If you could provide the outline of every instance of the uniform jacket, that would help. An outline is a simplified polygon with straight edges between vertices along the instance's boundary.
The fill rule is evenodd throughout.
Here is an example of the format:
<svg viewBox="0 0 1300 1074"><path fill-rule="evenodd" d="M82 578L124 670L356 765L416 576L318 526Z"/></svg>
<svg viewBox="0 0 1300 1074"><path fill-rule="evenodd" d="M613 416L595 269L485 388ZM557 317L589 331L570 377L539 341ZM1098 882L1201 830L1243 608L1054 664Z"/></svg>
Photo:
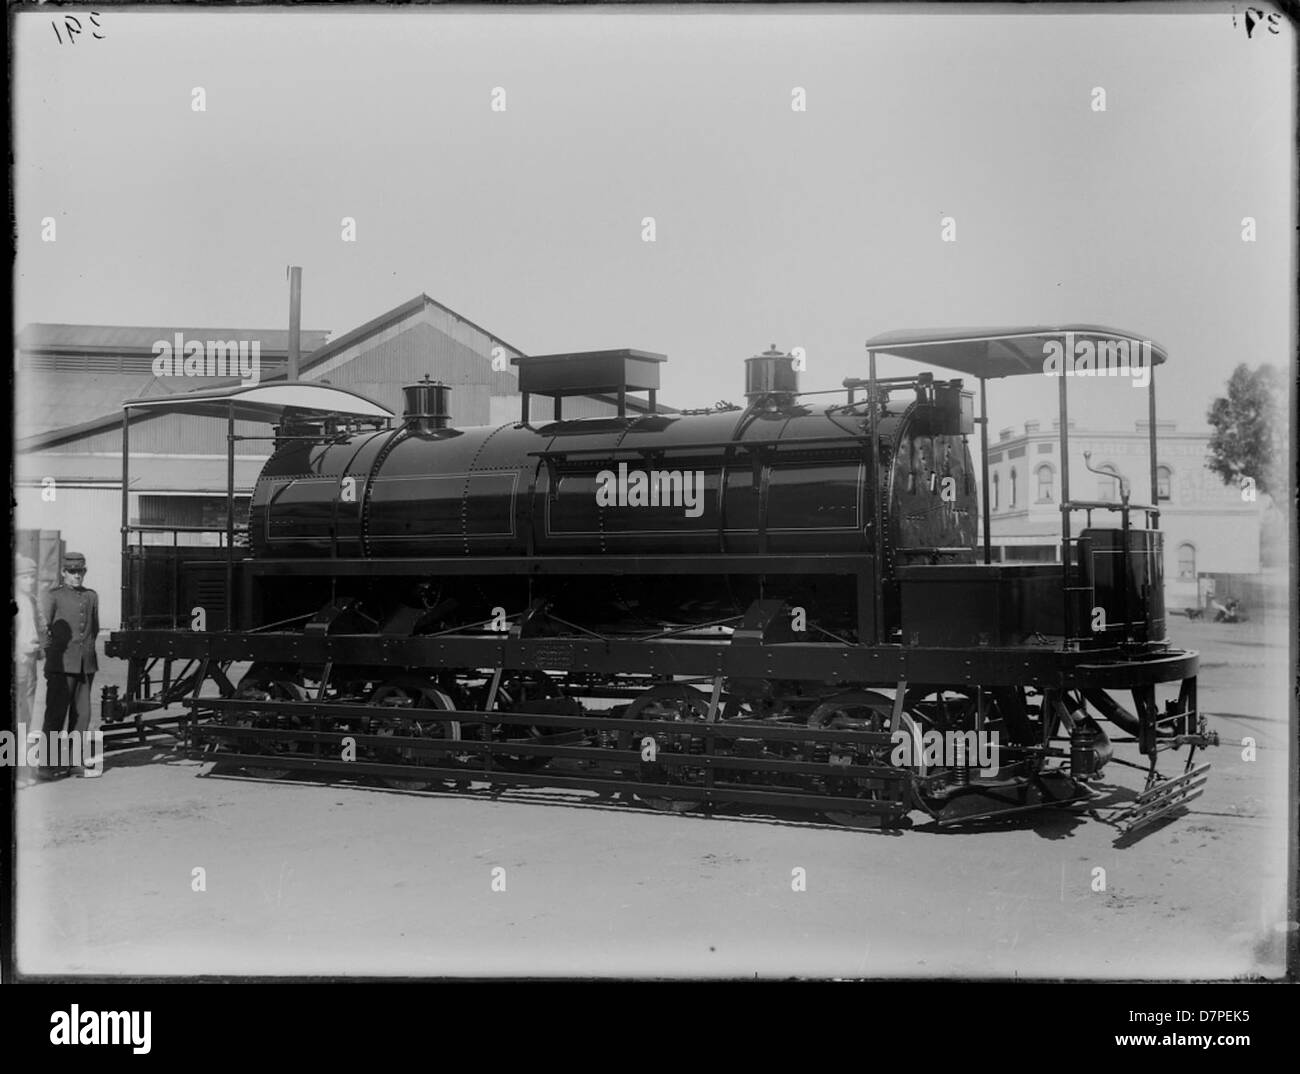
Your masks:
<svg viewBox="0 0 1300 1074"><path fill-rule="evenodd" d="M47 675L60 672L67 674L92 674L98 670L95 642L99 631L97 591L87 588L77 589L60 584L51 588L45 596L42 611L48 630L45 671Z"/></svg>

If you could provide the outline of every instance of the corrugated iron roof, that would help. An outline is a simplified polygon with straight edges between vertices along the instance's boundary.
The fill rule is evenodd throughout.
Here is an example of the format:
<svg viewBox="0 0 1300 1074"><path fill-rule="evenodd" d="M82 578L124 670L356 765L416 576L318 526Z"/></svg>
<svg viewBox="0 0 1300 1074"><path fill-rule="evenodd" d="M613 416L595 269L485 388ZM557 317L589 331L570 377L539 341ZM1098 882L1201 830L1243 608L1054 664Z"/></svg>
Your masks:
<svg viewBox="0 0 1300 1074"><path fill-rule="evenodd" d="M101 425L107 418L119 423L122 403L127 399L161 397L193 389L193 380L182 378L156 378L150 374L72 373L43 371L25 376L16 389L16 403L14 418L14 436L20 444L30 438L83 431ZM226 387L239 382L234 378L204 380L204 387L210 389Z"/></svg>
<svg viewBox="0 0 1300 1074"><path fill-rule="evenodd" d="M99 418L108 412L120 408L122 400L144 393L153 376L103 374L91 376L72 374L46 374L21 380L16 387L16 404L14 412L14 434L18 441L54 430L80 426Z"/></svg>
<svg viewBox="0 0 1300 1074"><path fill-rule="evenodd" d="M389 327L421 311L428 306L435 307L519 355L525 353L444 305L422 293L414 298L378 316L312 352L302 363L301 368L305 371L354 345L358 342Z"/></svg>
<svg viewBox="0 0 1300 1074"><path fill-rule="evenodd" d="M25 326L18 335L17 344L21 351L97 351L107 353L152 353L153 344L160 340L171 341L178 332L188 339L237 339L260 342L263 355L279 352L288 353L288 329L122 326L49 323L33 323ZM328 330L304 330L300 333L300 351L304 356L326 345L330 334Z"/></svg>
<svg viewBox="0 0 1300 1074"><path fill-rule="evenodd" d="M181 379L157 379L150 374L97 372L92 375L50 371L40 373L40 391L27 390L28 401L20 406L15 425L16 449L21 452L37 451L121 424L121 406L126 400L192 390L192 382ZM261 339L263 359L287 348L287 329L268 330L84 325L35 323L25 326L18 338L19 347L30 352L48 351L152 354L153 343L181 332L186 338ZM521 350L423 293L327 343L328 332L302 330L300 374L363 340L433 306L516 354L526 354ZM204 390L220 389L237 383L236 379L205 379ZM633 412L644 409L644 402L629 396L628 406ZM283 372L261 378L264 384L284 381ZM591 398L614 405L613 398L593 394ZM675 409L660 402L659 410L671 413Z"/></svg>

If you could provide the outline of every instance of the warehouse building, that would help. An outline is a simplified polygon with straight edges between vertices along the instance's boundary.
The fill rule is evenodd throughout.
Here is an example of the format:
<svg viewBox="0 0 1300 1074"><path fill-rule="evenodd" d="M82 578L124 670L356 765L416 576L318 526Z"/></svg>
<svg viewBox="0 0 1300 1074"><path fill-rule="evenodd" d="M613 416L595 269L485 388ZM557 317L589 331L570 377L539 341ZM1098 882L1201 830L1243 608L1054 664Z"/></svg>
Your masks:
<svg viewBox="0 0 1300 1074"><path fill-rule="evenodd" d="M15 523L25 547L44 549L42 581L48 583L58 541L87 555L90 567L87 584L99 591L103 629L114 629L120 621L120 564L122 404L128 400L237 384L239 377L155 376L157 344L176 340L257 343L262 383L286 377L288 332L273 330L31 324L17 338L15 385L16 410ZM451 385L452 424L483 425L518 420L521 405L513 359L524 352L423 294L332 340L325 331L301 331L300 379L332 384L364 395L401 414L401 387L427 376ZM133 525L160 526L146 541L216 544L225 515L227 450L225 425L217 421L139 411L131 419L130 517ZM243 508L270 448L265 440L237 443L235 485ZM568 400L565 418L612 415L618 411L616 399L600 395ZM529 415L538 420L550 419L550 400L533 399ZM266 426L236 422L237 436L266 436ZM629 397L629 411L644 410L646 403Z"/></svg>

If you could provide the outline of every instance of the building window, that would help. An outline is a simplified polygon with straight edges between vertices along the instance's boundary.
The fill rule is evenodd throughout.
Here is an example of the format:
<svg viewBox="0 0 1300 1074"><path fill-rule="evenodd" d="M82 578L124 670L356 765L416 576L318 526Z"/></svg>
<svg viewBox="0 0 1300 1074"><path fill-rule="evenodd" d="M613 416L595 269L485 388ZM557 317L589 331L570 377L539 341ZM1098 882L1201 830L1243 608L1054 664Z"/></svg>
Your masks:
<svg viewBox="0 0 1300 1074"><path fill-rule="evenodd" d="M1009 507L1013 509L1016 505L1016 481L1017 475L1015 467L1010 470L1009 481L1009 489L1008 493Z"/></svg>
<svg viewBox="0 0 1300 1074"><path fill-rule="evenodd" d="M1037 479L1037 500L1041 503L1050 503L1053 499L1054 472L1050 465L1044 464L1038 467L1036 471Z"/></svg>
<svg viewBox="0 0 1300 1074"><path fill-rule="evenodd" d="M1118 472L1114 466L1108 464L1099 468L1105 471L1112 476L1100 477L1097 484L1097 500L1104 502L1116 502L1119 497L1119 477Z"/></svg>
<svg viewBox="0 0 1300 1074"><path fill-rule="evenodd" d="M995 472L992 478L992 510L998 510L1000 506L999 489L1000 491L1000 479L999 474Z"/></svg>
<svg viewBox="0 0 1300 1074"><path fill-rule="evenodd" d="M1171 498L1171 482L1172 472L1170 467L1162 465L1157 468L1157 497L1158 501L1169 501Z"/></svg>
<svg viewBox="0 0 1300 1074"><path fill-rule="evenodd" d="M1177 576L1179 581L1195 581L1197 576L1196 569L1196 554L1195 547L1190 543L1185 542L1178 546L1178 559Z"/></svg>

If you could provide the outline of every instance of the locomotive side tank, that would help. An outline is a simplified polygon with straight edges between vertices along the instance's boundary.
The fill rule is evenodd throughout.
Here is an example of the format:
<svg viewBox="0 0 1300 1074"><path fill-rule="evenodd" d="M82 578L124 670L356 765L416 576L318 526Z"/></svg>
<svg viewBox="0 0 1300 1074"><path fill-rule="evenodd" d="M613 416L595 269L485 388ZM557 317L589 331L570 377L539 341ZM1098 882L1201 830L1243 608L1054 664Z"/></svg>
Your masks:
<svg viewBox="0 0 1300 1074"><path fill-rule="evenodd" d="M429 383L410 387L402 426L323 443L288 439L267 463L252 495L249 542L254 556L295 557L561 556L838 553L874 557L877 537L869 467L879 467L878 487L888 492L883 512L885 562L974 562L977 505L970 453L960 418L948 401L960 402L959 381L939 392L918 389L914 398L893 400L875 417L879 451L873 451L866 404L808 406L784 390L753 392L748 406L705 413L642 415L457 429L446 424L446 387ZM658 577L648 585L631 576L593 584L566 583L552 599L617 616L638 612L660 621L689 622L748 605L757 595L757 580ZM812 597L826 621L848 628L853 607L842 587L809 579L791 586L777 582L771 596ZM480 578L471 585L449 585L441 595L485 605L504 600L503 584ZM790 356L771 352L759 357L786 367Z"/></svg>

